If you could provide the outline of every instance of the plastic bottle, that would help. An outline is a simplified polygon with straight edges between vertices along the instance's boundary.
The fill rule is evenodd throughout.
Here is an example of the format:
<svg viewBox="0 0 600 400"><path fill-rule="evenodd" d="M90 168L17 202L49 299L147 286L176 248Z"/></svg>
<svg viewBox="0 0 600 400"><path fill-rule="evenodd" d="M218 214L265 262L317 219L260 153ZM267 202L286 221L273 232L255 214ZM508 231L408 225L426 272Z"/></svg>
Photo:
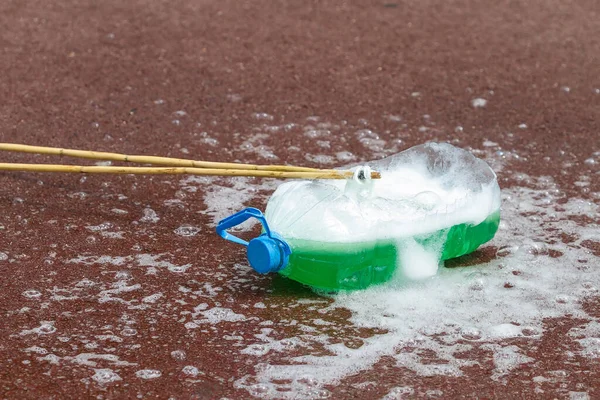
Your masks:
<svg viewBox="0 0 600 400"><path fill-rule="evenodd" d="M285 183L278 188L268 203L265 217L258 209L247 209L220 222L217 231L226 239L247 245L250 264L260 273L277 272L290 278L318 289L328 290L353 290L388 281L394 277L411 280L425 278L436 273L438 265L443 261L470 253L482 244L492 239L499 226L500 216L500 192L495 175L486 163L467 152L447 144L429 143L414 147L391 157L356 168L355 179L347 182L333 181L298 181ZM258 218L263 225L263 234L247 243L230 235L226 230L252 217ZM364 168L371 168L382 172L382 179L375 181L364 180Z"/></svg>

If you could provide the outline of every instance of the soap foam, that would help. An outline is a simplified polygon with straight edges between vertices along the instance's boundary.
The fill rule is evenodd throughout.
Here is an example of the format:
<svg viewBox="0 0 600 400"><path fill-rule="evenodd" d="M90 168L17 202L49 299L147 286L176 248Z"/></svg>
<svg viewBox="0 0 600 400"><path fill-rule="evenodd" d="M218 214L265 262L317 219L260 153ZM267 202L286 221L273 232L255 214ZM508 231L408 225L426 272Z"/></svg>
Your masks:
<svg viewBox="0 0 600 400"><path fill-rule="evenodd" d="M393 360L400 376L410 375L425 376L464 376L466 369L482 362L479 355L463 356L479 348L488 350L494 366L492 379L501 383L521 365L540 362L534 350L545 333L545 319L569 316L590 321L583 329L573 328L568 334L581 345L580 356L597 360L600 353L600 343L597 338L600 329L596 318L587 314L584 303L598 295L600 276L597 257L585 245L588 241L600 242L599 224L576 222L582 218L600 219L600 205L577 198L565 199L557 185L548 177L534 178L523 175L528 187L512 187L503 191L503 221L493 244L497 249L496 257L490 261L463 268L442 268L435 277L416 283L399 285L395 282L372 287L362 291L343 293L332 296L332 304L319 309L318 318L336 322L342 309L353 313L349 321L354 329L367 329L382 332L366 338L357 333L358 347L341 344L337 334L317 333L319 325L311 322L312 333L299 335L306 343L299 353L278 359L266 359L270 353L258 356L255 375L241 377L234 385L254 393L261 388L260 398L309 398L326 385L339 385L348 377L360 377L361 371L368 371L384 357ZM311 382L310 387L298 384L299 375ZM562 240L563 233L570 236L569 243ZM292 386L292 392L279 391ZM266 340L261 346L269 346L271 342ZM352 335L345 332L346 341Z"/></svg>
<svg viewBox="0 0 600 400"><path fill-rule="evenodd" d="M368 167L381 173L381 179L364 181L356 179L345 181L295 181L282 184L275 192L268 203L266 214L272 228L287 239L300 239L327 242L359 242L390 238L395 239L408 238L416 235L431 233L462 223L478 224L500 207L500 193L495 174L485 162L476 158L468 152L447 144L428 143L410 149L379 161L368 163Z"/></svg>
<svg viewBox="0 0 600 400"><path fill-rule="evenodd" d="M403 275L407 278L411 280L421 279L435 275L437 273L440 261L441 245L434 246L434 248L426 248L412 239L408 239L398 243L399 250L398 253L398 265L404 266L398 273Z"/></svg>

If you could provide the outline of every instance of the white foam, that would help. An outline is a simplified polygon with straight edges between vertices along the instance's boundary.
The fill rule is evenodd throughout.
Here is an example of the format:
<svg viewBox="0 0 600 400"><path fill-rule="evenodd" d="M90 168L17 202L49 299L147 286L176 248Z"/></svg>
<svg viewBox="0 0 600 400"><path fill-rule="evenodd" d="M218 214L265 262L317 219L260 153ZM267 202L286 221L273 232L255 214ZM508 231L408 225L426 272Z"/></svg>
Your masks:
<svg viewBox="0 0 600 400"><path fill-rule="evenodd" d="M193 377L195 377L201 374L202 374L200 370L197 367L190 365L183 367L182 371L184 374Z"/></svg>
<svg viewBox="0 0 600 400"><path fill-rule="evenodd" d="M222 322L232 322L243 321L247 319L244 315L235 313L234 311L228 308L218 307L214 307L208 310L199 313L205 318L193 322L198 323L207 323L216 324Z"/></svg>
<svg viewBox="0 0 600 400"><path fill-rule="evenodd" d="M55 365L59 365L60 363L60 357L54 354L48 354L43 357L39 357L38 360L42 361L46 361L51 364Z"/></svg>
<svg viewBox="0 0 600 400"><path fill-rule="evenodd" d="M267 113L259 112L255 113L253 113L252 116L256 119L261 120L265 120L270 121L274 119L275 118L271 115Z"/></svg>
<svg viewBox="0 0 600 400"><path fill-rule="evenodd" d="M171 357L175 359L176 360L181 361L185 360L187 356L184 350L175 350L170 352L171 356Z"/></svg>
<svg viewBox="0 0 600 400"><path fill-rule="evenodd" d="M41 321L40 325L31 329L22 330L19 335L23 336L32 334L43 335L47 335L55 333L57 329L54 325L54 321Z"/></svg>
<svg viewBox="0 0 600 400"><path fill-rule="evenodd" d="M397 265L403 266L402 270L397 272L402 274L407 278L412 280L421 279L435 275L438 270L439 263L443 243L437 243L437 249L429 247L427 248L411 239L407 239L399 243L400 248L398 252L398 261Z"/></svg>
<svg viewBox="0 0 600 400"><path fill-rule="evenodd" d="M150 369L145 369L137 371L136 371L135 375L140 378L148 380L149 379L154 379L158 378L162 376L162 372L158 370Z"/></svg>
<svg viewBox="0 0 600 400"><path fill-rule="evenodd" d="M333 303L319 310L324 319L335 320L339 315L339 309L350 310L352 329L373 329L381 333L367 338L357 337L362 345L347 347L335 335L318 333L318 324L312 324L308 335L286 337L298 342L294 355L276 357L282 362L258 363L255 376L244 376L234 384L253 393L260 389L262 398L276 397L289 398L309 398L304 388L298 387L289 393L289 384L280 382L294 381L298 376L311 376L314 388L337 384L348 376L359 376L361 371L370 369L383 357L395 359L397 368L406 368L422 376L440 375L461 376L464 368L478 364L478 358L465 358L475 341L492 352L494 367L493 378L502 382L505 376L521 365L538 362L528 350L544 335L544 320L569 315L573 318L592 320L582 329L573 329L568 333L581 344L580 356L592 359L600 358L600 326L583 308L586 299L597 296L600 277L596 256L584 246L585 240L600 241L598 223L578 223L579 218L600 221L600 205L577 198L565 199L557 185L547 177L537 179L526 177L529 187L515 187L504 190L501 227L492 244L498 248L497 256L489 262L461 268L442 268L436 276L414 284L400 284L393 282L356 292L344 293L333 296ZM249 345L242 352L255 357L268 357L275 340L264 337L262 343ZM413 348L432 355L422 358L419 354L404 350ZM562 234L569 234L569 243L563 242Z"/></svg>
<svg viewBox="0 0 600 400"><path fill-rule="evenodd" d="M117 373L110 369L105 368L103 369L94 369L95 373L92 377L93 380L101 384L105 384L113 382L123 380Z"/></svg>
<svg viewBox="0 0 600 400"><path fill-rule="evenodd" d="M471 101L471 105L475 108L481 108L486 106L487 104L487 100L483 98L476 98Z"/></svg>
<svg viewBox="0 0 600 400"><path fill-rule="evenodd" d="M590 321L583 329L576 328L569 330L569 335L577 340L582 348L579 353L585 357L600 360L600 322L596 321Z"/></svg>
<svg viewBox="0 0 600 400"><path fill-rule="evenodd" d="M142 289L140 284L127 285L126 281L117 281L111 286L114 288L100 291L98 295L98 301L101 303L111 302L130 303L118 297L113 296L118 295L122 293L128 293Z"/></svg>
<svg viewBox="0 0 600 400"><path fill-rule="evenodd" d="M143 267L156 268L165 268L172 272L179 273L184 272L193 265L192 264L178 265L162 259L169 253L153 254L144 253L130 256L110 256L106 255L100 256L80 256L66 261L69 263L74 263L86 265L101 264L108 264L117 266L121 266L131 264Z"/></svg>
<svg viewBox="0 0 600 400"><path fill-rule="evenodd" d="M590 397L588 393L587 392L583 392L569 391L569 400L590 400Z"/></svg>
<svg viewBox="0 0 600 400"><path fill-rule="evenodd" d="M350 152L348 151L343 151L341 152L337 152L336 154L336 158L340 161L345 162L352 161L356 159L356 156Z"/></svg>
<svg viewBox="0 0 600 400"><path fill-rule="evenodd" d="M143 214L140 220L141 222L150 223L154 223L159 222L160 218L156 212L152 209L148 207L143 210Z"/></svg>
<svg viewBox="0 0 600 400"><path fill-rule="evenodd" d="M110 334L105 334L107 335L96 335L95 338L102 341L108 341L112 342L119 343L123 342L123 339L118 336Z"/></svg>
<svg viewBox="0 0 600 400"><path fill-rule="evenodd" d="M404 398L408 398L408 396L412 396L414 393L414 389L410 387L406 386L402 386L404 387L396 387L391 389L381 400L400 400Z"/></svg>
<svg viewBox="0 0 600 400"><path fill-rule="evenodd" d="M374 170L381 172L382 178L364 183L358 180L338 181L294 181L281 184L269 200L266 212L271 228L287 239L300 239L324 242L353 243L384 239L402 239L421 234L431 233L463 223L478 224L500 207L500 193L495 174L486 163L467 152L447 144L429 143L425 145L417 146L388 158L367 164ZM372 135L371 131L361 130L361 135Z"/></svg>
<svg viewBox="0 0 600 400"><path fill-rule="evenodd" d="M142 302L147 303L154 303L164 295L162 294L164 293L160 292L143 298L142 301Z"/></svg>
<svg viewBox="0 0 600 400"><path fill-rule="evenodd" d="M305 159L311 162L318 164L333 164L334 162L334 157L327 155L317 154L319 155L311 154L305 154Z"/></svg>
<svg viewBox="0 0 600 400"><path fill-rule="evenodd" d="M30 289L23 292L22 293L23 296L28 298L33 299L41 297L41 292L37 291L39 290L32 289Z"/></svg>
<svg viewBox="0 0 600 400"><path fill-rule="evenodd" d="M106 222L95 226L86 226L86 230L87 229L93 232L104 231L105 231L113 227L113 226L110 222Z"/></svg>
<svg viewBox="0 0 600 400"><path fill-rule="evenodd" d="M48 354L48 350L47 350L44 348L37 346L34 346L24 349L25 352L31 352L43 355Z"/></svg>
<svg viewBox="0 0 600 400"><path fill-rule="evenodd" d="M186 224L181 226L174 230L174 233L180 236L189 237L197 235L201 230L201 228L197 227Z"/></svg>
<svg viewBox="0 0 600 400"><path fill-rule="evenodd" d="M114 354L108 354L86 353L81 353L75 356L66 356L62 359L72 362L76 364L88 366L92 367L96 367L99 363L95 360L100 360L116 366L133 366L138 364L132 363L126 361L120 360L120 357Z"/></svg>
<svg viewBox="0 0 600 400"><path fill-rule="evenodd" d="M483 345L483 348L493 350L493 359L495 367L492 375L492 379L499 380L504 376L521 365L535 361L533 358L526 356L522 353L522 349L517 346L511 345L505 346L494 344Z"/></svg>
<svg viewBox="0 0 600 400"><path fill-rule="evenodd" d="M119 333L124 336L133 336L137 335L137 330L133 328L125 328Z"/></svg>

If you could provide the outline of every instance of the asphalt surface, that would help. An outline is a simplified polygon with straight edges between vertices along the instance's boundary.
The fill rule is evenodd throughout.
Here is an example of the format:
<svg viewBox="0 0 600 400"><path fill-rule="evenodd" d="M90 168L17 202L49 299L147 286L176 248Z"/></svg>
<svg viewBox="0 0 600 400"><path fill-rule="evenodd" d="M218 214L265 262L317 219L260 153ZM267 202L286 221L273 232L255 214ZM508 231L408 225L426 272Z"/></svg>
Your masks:
<svg viewBox="0 0 600 400"><path fill-rule="evenodd" d="M501 165L498 175L502 188L517 187L526 177L550 177L565 196L600 204L600 3L594 0L310 1L35 1L6 0L0 3L0 140L6 142L249 163L280 163L325 167L378 158L428 140L449 141L485 157L489 148ZM239 385L239 378L253 375L258 362L276 364L279 352L262 361L240 350L254 341L265 321L317 319L325 305L289 307L299 298L320 302L320 297L303 287L278 278L256 276L246 270L243 251L223 242L213 232L214 220L247 205L263 207L276 184L255 180L187 180L177 177L90 176L0 173L0 313L0 397L5 398L238 398L278 396L257 385L254 391ZM397 367L391 357L383 357L370 368L319 388L307 397L380 398L398 386L411 386L409 397L484 398L600 398L600 354L572 359L579 346L567 331L600 317L600 302L593 296L581 300L589 318L563 316L544 320L544 333L538 339L514 338L509 343L528 348L536 362L519 364L501 380L493 379L494 363L486 349L475 346L468 356L480 363L464 369L462 376L425 376ZM350 312L340 310L329 316L330 335L356 340L378 334L352 325ZM205 306L227 310L211 323L190 328ZM591 269L600 268L600 242L594 238L585 241ZM3 162L52 162L52 157L1 154ZM499 257L493 243L462 264L484 262ZM277 327L279 339L294 334L294 328ZM597 223L597 214L576 222L585 225Z"/></svg>

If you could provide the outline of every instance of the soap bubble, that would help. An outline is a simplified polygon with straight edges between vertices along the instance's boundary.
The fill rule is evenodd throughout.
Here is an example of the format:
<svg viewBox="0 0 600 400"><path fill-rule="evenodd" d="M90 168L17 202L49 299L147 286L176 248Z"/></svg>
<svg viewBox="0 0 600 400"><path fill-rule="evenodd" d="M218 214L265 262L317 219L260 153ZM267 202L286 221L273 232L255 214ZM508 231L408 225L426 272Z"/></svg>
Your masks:
<svg viewBox="0 0 600 400"><path fill-rule="evenodd" d="M109 369L95 369L95 373L92 377L93 380L101 384L105 384L108 383L122 380L122 378L116 373L113 370Z"/></svg>
<svg viewBox="0 0 600 400"><path fill-rule="evenodd" d="M175 359L176 360L181 361L186 359L186 355L185 351L181 350L176 350L171 352L171 357Z"/></svg>
<svg viewBox="0 0 600 400"><path fill-rule="evenodd" d="M135 373L136 376L142 379L154 379L158 378L162 376L162 372L158 370L148 369L142 369L144 370L140 370Z"/></svg>
<svg viewBox="0 0 600 400"><path fill-rule="evenodd" d="M463 338L467 340L478 340L482 338L482 334L480 330L476 328L472 327L466 327L462 329L461 328L461 333L460 333Z"/></svg>
<svg viewBox="0 0 600 400"><path fill-rule="evenodd" d="M32 289L28 290L27 290L22 293L23 296L31 299L38 298L42 295L41 294L39 291Z"/></svg>
<svg viewBox="0 0 600 400"><path fill-rule="evenodd" d="M174 230L174 233L181 236L188 237L194 236L198 234L200 232L200 228L198 227L193 226L189 225L183 225Z"/></svg>
<svg viewBox="0 0 600 400"><path fill-rule="evenodd" d="M199 375L200 373L199 369L198 368L194 366L188 365L189 366L185 366L182 370L182 372L186 375L194 377Z"/></svg>

